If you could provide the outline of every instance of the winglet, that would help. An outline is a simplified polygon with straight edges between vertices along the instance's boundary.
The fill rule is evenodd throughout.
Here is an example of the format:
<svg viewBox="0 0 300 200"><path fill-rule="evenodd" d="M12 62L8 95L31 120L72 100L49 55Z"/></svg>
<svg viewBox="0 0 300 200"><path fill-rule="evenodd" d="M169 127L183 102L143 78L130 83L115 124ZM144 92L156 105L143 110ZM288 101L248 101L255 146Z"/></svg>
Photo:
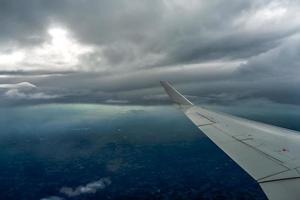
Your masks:
<svg viewBox="0 0 300 200"><path fill-rule="evenodd" d="M167 81L160 81L161 84L165 90L167 94L168 94L172 101L180 105L184 105L193 106L193 103L192 103L186 98L181 94Z"/></svg>

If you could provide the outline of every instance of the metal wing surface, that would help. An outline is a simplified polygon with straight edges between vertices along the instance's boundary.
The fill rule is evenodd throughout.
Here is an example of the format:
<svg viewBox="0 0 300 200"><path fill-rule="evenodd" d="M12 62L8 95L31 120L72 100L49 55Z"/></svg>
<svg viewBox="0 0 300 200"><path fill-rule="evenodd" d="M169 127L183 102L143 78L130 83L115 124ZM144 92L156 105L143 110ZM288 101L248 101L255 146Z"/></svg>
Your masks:
<svg viewBox="0 0 300 200"><path fill-rule="evenodd" d="M251 176L257 181L267 196L271 200L289 200L300 199L300 133L295 131L269 125L237 117L222 113L214 112L194 105L167 82L161 80L161 84L172 100L180 106L180 108L189 119L206 135L233 160Z"/></svg>

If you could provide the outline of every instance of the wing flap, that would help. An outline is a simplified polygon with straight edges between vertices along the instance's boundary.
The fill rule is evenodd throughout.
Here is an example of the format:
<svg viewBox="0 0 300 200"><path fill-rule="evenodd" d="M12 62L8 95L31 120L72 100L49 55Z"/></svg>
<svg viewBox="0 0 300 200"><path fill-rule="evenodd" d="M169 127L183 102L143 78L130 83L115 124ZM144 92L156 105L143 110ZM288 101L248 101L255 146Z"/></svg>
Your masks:
<svg viewBox="0 0 300 200"><path fill-rule="evenodd" d="M300 188L299 190L300 182L300 178L293 178L289 179L286 179L275 181L268 182L260 184L261 187L267 196L270 200L296 200L300 198Z"/></svg>
<svg viewBox="0 0 300 200"><path fill-rule="evenodd" d="M226 134L221 130L215 127L214 125L200 127L198 128L202 131L219 147L230 157L237 163L256 180L261 179L267 176L269 176L288 170L286 167L278 163L268 156L254 148Z"/></svg>

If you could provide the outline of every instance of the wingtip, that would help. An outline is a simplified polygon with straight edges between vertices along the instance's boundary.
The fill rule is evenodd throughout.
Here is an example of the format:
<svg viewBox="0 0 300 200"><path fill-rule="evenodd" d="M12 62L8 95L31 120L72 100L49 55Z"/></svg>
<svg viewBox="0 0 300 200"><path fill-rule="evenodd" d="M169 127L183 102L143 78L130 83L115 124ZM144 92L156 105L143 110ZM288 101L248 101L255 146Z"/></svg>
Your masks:
<svg viewBox="0 0 300 200"><path fill-rule="evenodd" d="M170 82L167 81L165 80L160 80L160 84L162 84L162 85Z"/></svg>
<svg viewBox="0 0 300 200"><path fill-rule="evenodd" d="M161 80L160 82L162 86L165 90L166 92L172 100L176 103L180 105L188 105L190 106L194 104L192 103L180 93L167 81L165 81Z"/></svg>
<svg viewBox="0 0 300 200"><path fill-rule="evenodd" d="M171 85L169 81L164 80L160 80L160 82L161 86L166 87L164 86Z"/></svg>

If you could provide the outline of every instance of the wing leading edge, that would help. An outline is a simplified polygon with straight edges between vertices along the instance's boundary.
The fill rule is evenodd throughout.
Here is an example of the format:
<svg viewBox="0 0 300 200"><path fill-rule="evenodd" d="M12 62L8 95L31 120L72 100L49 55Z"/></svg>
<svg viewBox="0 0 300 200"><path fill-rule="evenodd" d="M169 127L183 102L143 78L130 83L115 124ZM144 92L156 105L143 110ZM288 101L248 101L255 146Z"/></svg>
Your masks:
<svg viewBox="0 0 300 200"><path fill-rule="evenodd" d="M273 126L233 116L221 113L214 112L194 105L167 82L161 81L162 86L173 101L180 106L180 108L189 119L221 149L228 155L251 176L257 181L267 196L271 200L293 200L300 199L300 137L299 132Z"/></svg>

